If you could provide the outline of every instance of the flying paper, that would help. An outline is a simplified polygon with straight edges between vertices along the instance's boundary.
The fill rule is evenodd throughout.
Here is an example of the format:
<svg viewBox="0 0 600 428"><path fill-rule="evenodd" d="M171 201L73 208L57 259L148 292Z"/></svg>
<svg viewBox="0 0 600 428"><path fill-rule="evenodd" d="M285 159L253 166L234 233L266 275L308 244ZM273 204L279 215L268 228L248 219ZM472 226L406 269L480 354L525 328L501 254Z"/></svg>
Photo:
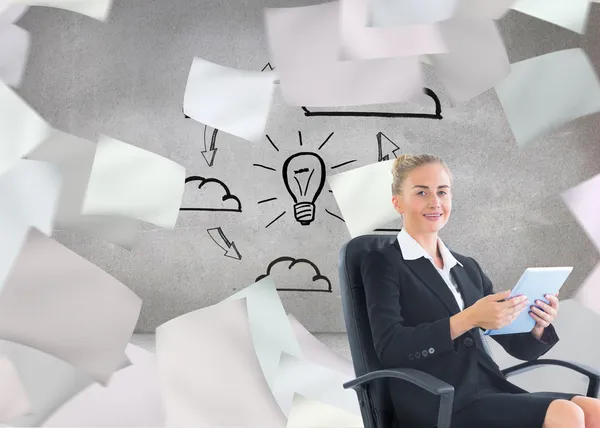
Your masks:
<svg viewBox="0 0 600 428"><path fill-rule="evenodd" d="M492 88L508 76L511 68L502 37L494 21L458 11L452 19L439 23L440 30L449 49L448 53L436 55L429 55L429 59L436 70L452 105L457 105L473 98Z"/></svg>
<svg viewBox="0 0 600 428"><path fill-rule="evenodd" d="M564 202L575 217L590 239L600 251L600 217L598 213L600 210L600 174L599 174L563 192L561 196Z"/></svg>
<svg viewBox="0 0 600 428"><path fill-rule="evenodd" d="M91 174L84 200L82 214L121 216L148 222L167 229L173 229L177 221L185 184L185 168L168 159L148 151L102 135L97 146Z"/></svg>
<svg viewBox="0 0 600 428"><path fill-rule="evenodd" d="M286 421L273 396L266 381L255 353L246 303L246 297L227 301L182 315L163 324L156 329L156 345L159 376L167 417L166 426L191 426L232 428L236 427L261 428L265 427L284 428Z"/></svg>
<svg viewBox="0 0 600 428"><path fill-rule="evenodd" d="M83 389L94 382L88 375L69 364L55 357L36 349L27 346L12 342L0 340L0 353L8 357L13 363L20 375L21 380L28 394L31 404L31 408L26 414L8 421L8 425L16 427L41 427L44 420L66 402ZM120 367L127 367L130 363L124 355Z"/></svg>
<svg viewBox="0 0 600 428"><path fill-rule="evenodd" d="M18 160L14 167L0 177L0 234L2 241L0 248L0 302L2 301L4 285L26 241L27 234L31 227L35 227L47 235L51 235L53 230L53 224L61 188L61 178L57 169L48 163L26 160Z"/></svg>
<svg viewBox="0 0 600 428"><path fill-rule="evenodd" d="M568 29L581 34L585 34L589 10L589 0L518 0L511 8L517 11L554 24Z"/></svg>
<svg viewBox="0 0 600 428"><path fill-rule="evenodd" d="M584 306L591 310L600 316L600 264L598 264L580 287L575 294L574 299Z"/></svg>
<svg viewBox="0 0 600 428"><path fill-rule="evenodd" d="M292 314L288 314L288 319L301 350L302 358L313 363L318 365L340 373L350 378L354 378L355 374L352 362L340 356L331 350L308 331Z"/></svg>
<svg viewBox="0 0 600 428"><path fill-rule="evenodd" d="M15 25L8 25L4 26L0 26L0 80L6 84L13 87L20 87L28 58L31 40L29 32Z"/></svg>
<svg viewBox="0 0 600 428"><path fill-rule="evenodd" d="M510 8L517 0L496 0L492 1L486 0L459 0L458 3L456 13L459 14L469 14L472 16L496 20L502 18Z"/></svg>
<svg viewBox="0 0 600 428"><path fill-rule="evenodd" d="M423 85L421 67L418 56L352 61L340 61L340 6L338 1L309 6L285 8L266 8L266 25L271 58L277 66L282 94L288 104L299 106L318 107L361 105L408 101L423 93Z"/></svg>
<svg viewBox="0 0 600 428"><path fill-rule="evenodd" d="M10 88L0 82L0 176L10 168L21 158L26 155L45 140L53 130L40 115L36 112Z"/></svg>
<svg viewBox="0 0 600 428"><path fill-rule="evenodd" d="M156 358L153 354L129 343L126 350L127 355L132 364L116 372L107 386L96 384L91 385L70 400L48 419L42 426L50 427L165 427L165 418L158 380Z"/></svg>
<svg viewBox="0 0 600 428"><path fill-rule="evenodd" d="M5 423L10 420L24 414L30 410L31 406L28 396L21 381L19 374L10 360L4 356L0 356L0 423Z"/></svg>
<svg viewBox="0 0 600 428"><path fill-rule="evenodd" d="M235 299L246 298L247 310L255 352L268 385L271 388L277 376L281 352L285 352L291 355L301 358L302 353L284 309L272 278L268 276L247 287L226 299L225 302Z"/></svg>
<svg viewBox="0 0 600 428"><path fill-rule="evenodd" d="M10 0L15 4L34 6L44 6L62 9L85 15L104 22L107 18L112 4L112 0Z"/></svg>
<svg viewBox="0 0 600 428"><path fill-rule="evenodd" d="M361 417L341 409L323 403L315 400L311 400L299 394L295 394L293 400L286 428L322 428L326 427L345 428L363 428L364 425Z"/></svg>
<svg viewBox="0 0 600 428"><path fill-rule="evenodd" d="M343 410L360 417L361 413L356 393L353 389L344 389L342 385L355 377L349 377L307 361L282 353L278 375L273 389L273 393L282 411L289 417L292 407L294 394L300 394L309 399L318 401Z"/></svg>
<svg viewBox="0 0 600 428"><path fill-rule="evenodd" d="M0 296L0 338L33 347L63 360L84 371L97 381L105 385L123 360L125 350L137 322L141 307L141 299L128 288L99 268L55 241L32 229Z"/></svg>
<svg viewBox="0 0 600 428"><path fill-rule="evenodd" d="M593 66L582 49L576 48L558 51L528 59L511 65L511 73L505 80L496 86L496 91L516 140L519 145L525 145L575 119L600 111L600 85Z"/></svg>
<svg viewBox="0 0 600 428"><path fill-rule="evenodd" d="M26 13L29 8L28 6L22 5L12 4L14 0L0 0L0 27L6 25L13 24L20 20L22 16Z"/></svg>
<svg viewBox="0 0 600 428"><path fill-rule="evenodd" d="M415 25L397 26L389 28L375 28L366 26L369 6L369 0L340 0L339 5L340 9L341 59L363 59L386 58L400 56L416 56L431 53L440 53L447 52L447 47L436 24L424 25Z"/></svg>
<svg viewBox="0 0 600 428"><path fill-rule="evenodd" d="M121 246L127 249L131 249L141 228L141 222L132 218L104 215L82 215L83 202L92 170L97 145L89 141L54 129L49 138L41 144L28 155L27 159L49 162L58 168L63 179L63 185L55 221L55 230L66 230L83 233Z"/></svg>
<svg viewBox="0 0 600 428"><path fill-rule="evenodd" d="M391 191L392 177L391 169L395 159L375 163L338 174L328 176L327 180L352 238L373 232L374 230L400 218L400 214L394 209L391 199L392 195Z"/></svg>
<svg viewBox="0 0 600 428"><path fill-rule="evenodd" d="M377 27L390 27L411 25L418 24L429 24L449 19L453 17L456 6L458 0L369 0L369 20L370 26Z"/></svg>
<svg viewBox="0 0 600 428"><path fill-rule="evenodd" d="M184 98L184 113L195 120L209 126L250 141L257 142L262 140L270 109L276 75L274 71L249 71L230 68L211 63L200 58L194 58L187 82Z"/></svg>

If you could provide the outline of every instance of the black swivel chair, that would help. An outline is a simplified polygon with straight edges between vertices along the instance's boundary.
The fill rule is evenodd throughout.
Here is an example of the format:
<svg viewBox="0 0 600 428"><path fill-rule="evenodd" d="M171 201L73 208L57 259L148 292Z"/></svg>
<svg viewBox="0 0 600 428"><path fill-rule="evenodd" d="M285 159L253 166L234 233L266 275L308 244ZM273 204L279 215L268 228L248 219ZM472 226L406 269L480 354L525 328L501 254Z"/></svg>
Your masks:
<svg viewBox="0 0 600 428"><path fill-rule="evenodd" d="M450 424L454 390L452 386L424 372L413 369L401 368L389 370L383 370L373 345L360 269L361 260L367 251L383 247L396 239L396 235L379 235L360 236L351 240L342 247L339 254L339 274L344 316L356 378L343 385L345 389L352 388L356 391L365 428L385 428L398 427L386 382L390 378L399 378L417 385L433 394L441 396L438 418L438 428L449 428ZM527 362L502 370L506 376L522 373L546 365L555 365L569 368L587 376L589 380L587 396L598 398L600 386L600 372L576 363L550 359L539 359L534 361Z"/></svg>

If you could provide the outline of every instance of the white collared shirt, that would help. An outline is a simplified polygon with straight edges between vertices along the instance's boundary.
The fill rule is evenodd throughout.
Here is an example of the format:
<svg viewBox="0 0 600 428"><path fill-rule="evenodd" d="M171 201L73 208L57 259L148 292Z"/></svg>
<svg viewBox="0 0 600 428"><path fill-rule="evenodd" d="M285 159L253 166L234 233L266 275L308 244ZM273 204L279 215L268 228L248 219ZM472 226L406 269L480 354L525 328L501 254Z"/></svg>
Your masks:
<svg viewBox="0 0 600 428"><path fill-rule="evenodd" d="M439 269L435 264L433 259L418 242L403 229L402 229L397 237L404 260L415 260L424 257L428 259L436 269L447 285L454 296L461 311L464 309L464 303L456 282L449 271L457 264L463 266L459 261L457 261L438 236L438 245L443 261L443 269Z"/></svg>

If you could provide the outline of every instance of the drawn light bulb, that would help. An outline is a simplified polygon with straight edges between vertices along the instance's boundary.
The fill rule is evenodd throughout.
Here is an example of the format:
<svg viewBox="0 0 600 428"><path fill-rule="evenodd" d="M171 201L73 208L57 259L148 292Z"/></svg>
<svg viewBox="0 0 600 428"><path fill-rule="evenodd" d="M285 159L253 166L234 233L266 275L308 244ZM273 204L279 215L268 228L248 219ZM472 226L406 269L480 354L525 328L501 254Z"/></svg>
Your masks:
<svg viewBox="0 0 600 428"><path fill-rule="evenodd" d="M300 152L291 156L285 161L282 169L283 181L294 202L294 217L301 225L306 226L310 224L314 219L315 213L315 202L322 190L325 182L326 169L325 164L321 157L314 153L310 152Z"/></svg>

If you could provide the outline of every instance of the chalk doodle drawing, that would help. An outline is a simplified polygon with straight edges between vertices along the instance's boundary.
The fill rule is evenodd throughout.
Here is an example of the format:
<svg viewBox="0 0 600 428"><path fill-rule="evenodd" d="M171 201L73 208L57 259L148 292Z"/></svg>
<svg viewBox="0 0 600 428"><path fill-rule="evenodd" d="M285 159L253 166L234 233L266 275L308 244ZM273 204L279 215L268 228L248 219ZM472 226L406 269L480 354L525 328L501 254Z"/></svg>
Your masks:
<svg viewBox="0 0 600 428"><path fill-rule="evenodd" d="M207 228L207 232L211 238L221 249L225 251L224 256L227 257L238 260L242 260L242 257L233 241L229 241L223 231L221 227L214 228L208 229Z"/></svg>
<svg viewBox="0 0 600 428"><path fill-rule="evenodd" d="M325 276L321 274L319 268L310 260L302 258L295 258L287 256L283 256L275 259L268 265L266 273L261 275L256 278L255 283L268 276L272 276L278 291L320 292L332 293L332 288L331 281ZM304 268L309 271L308 278L305 272L303 276L299 271L291 272L293 268ZM299 277L306 285L299 288L293 286L293 284L298 284Z"/></svg>
<svg viewBox="0 0 600 428"><path fill-rule="evenodd" d="M218 148L216 148L216 141L219 130L217 129L213 129L212 134L210 138L210 145L207 145L207 135L208 125L205 125L203 143L204 141L204 150L200 152L203 156L208 166L211 167L213 166L215 158Z"/></svg>
<svg viewBox="0 0 600 428"><path fill-rule="evenodd" d="M293 202L294 219L302 226L308 226L315 220L316 202L322 192L326 179L326 166L324 161L318 153L306 151L301 151L290 156L284 161L281 172L284 185ZM253 164L253 166L267 170L276 172L277 169L261 164ZM334 169L356 162L356 160L350 160L330 167ZM276 218L266 225L266 229L288 212L283 210ZM321 150L334 134L333 131L319 146L317 150ZM261 204L278 200L274 196L257 202ZM279 152L279 149L267 134L266 138L274 149ZM299 145L303 146L302 132L298 131Z"/></svg>
<svg viewBox="0 0 600 428"><path fill-rule="evenodd" d="M186 178L185 183L199 184L196 186L186 186L182 205L189 205L179 209L182 211L209 211L232 212L242 212L242 206L238 197L232 194L226 184L215 178L209 178L198 176L191 176Z"/></svg>
<svg viewBox="0 0 600 428"><path fill-rule="evenodd" d="M401 148L397 145L382 132L379 132L376 136L378 148L378 162L391 160L389 159L391 158L390 154L395 158L397 158L396 152Z"/></svg>

